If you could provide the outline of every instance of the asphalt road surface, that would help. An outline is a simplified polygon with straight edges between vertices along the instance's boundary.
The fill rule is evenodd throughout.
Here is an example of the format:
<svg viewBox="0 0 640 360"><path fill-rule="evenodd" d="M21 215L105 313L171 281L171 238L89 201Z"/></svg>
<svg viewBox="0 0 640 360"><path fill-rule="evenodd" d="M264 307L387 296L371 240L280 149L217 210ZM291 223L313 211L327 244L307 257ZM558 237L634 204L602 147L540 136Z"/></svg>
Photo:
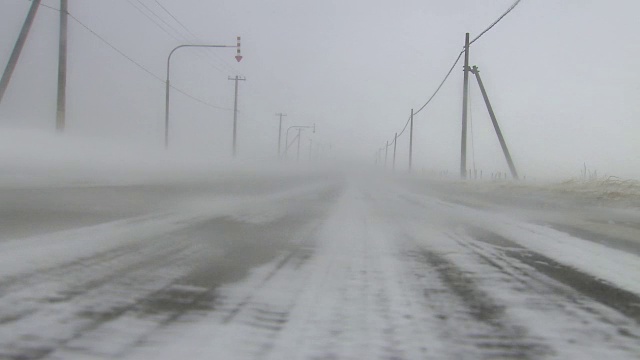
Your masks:
<svg viewBox="0 0 640 360"><path fill-rule="evenodd" d="M638 209L617 207L570 195L515 191L483 191L483 187L367 174L318 173L294 176L255 176L151 185L0 189L0 359L640 359L640 218Z"/></svg>

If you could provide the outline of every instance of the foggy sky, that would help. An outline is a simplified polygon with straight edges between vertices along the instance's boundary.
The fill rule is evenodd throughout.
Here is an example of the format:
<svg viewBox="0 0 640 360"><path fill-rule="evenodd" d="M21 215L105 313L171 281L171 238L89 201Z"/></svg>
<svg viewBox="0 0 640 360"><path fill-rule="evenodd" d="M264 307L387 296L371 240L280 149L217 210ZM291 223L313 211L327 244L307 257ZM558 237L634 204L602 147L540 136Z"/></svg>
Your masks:
<svg viewBox="0 0 640 360"><path fill-rule="evenodd" d="M412 108L418 109L432 94L463 47L465 31L475 37L510 6L514 0L468 1L372 1L228 0L222 1L158 0L199 38L194 40L152 0L141 0L189 39L174 39L146 18L127 0L69 0L69 12L154 74L164 78L167 55L172 48L183 43L235 44L235 36L242 36L242 63L234 62L235 49L179 50L172 59L172 84L223 109L212 109L172 91L171 134L176 148L191 149L194 157L204 154L227 157L230 151L234 83L226 78L240 74L248 79L240 83L239 148L240 156L274 158L277 150L278 112L287 113L282 126L317 124L317 133L305 132L301 145L323 144L323 156L373 163L375 152L403 128ZM640 77L637 39L639 2L631 0L525 0L471 47L471 66L477 64L519 172L531 178L578 176L584 165L600 174L640 178ZM70 19L67 109L68 133L107 137L115 142L130 141L161 148L164 119L164 83L145 73ZM41 7L0 109L0 128L54 129L57 70L58 12ZM459 171L462 85L462 63L458 64L436 99L415 118L414 165L415 169ZM473 138L469 132L468 165L489 172L508 170L474 77L470 79ZM23 0L0 1L0 64L4 67L31 2ZM407 167L408 133L398 140L398 169ZM43 4L58 8L58 1L43 0Z"/></svg>

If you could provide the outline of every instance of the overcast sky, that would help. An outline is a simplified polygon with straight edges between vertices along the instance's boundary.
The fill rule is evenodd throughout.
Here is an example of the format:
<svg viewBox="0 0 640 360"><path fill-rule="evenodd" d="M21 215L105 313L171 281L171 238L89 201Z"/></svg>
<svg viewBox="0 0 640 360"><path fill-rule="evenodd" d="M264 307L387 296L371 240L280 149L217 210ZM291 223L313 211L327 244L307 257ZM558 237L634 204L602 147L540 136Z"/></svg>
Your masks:
<svg viewBox="0 0 640 360"><path fill-rule="evenodd" d="M323 155L373 163L376 151L404 127L412 108L420 108L437 87L464 45L465 31L475 37L507 9L514 0L453 1L305 0L69 0L69 13L161 79L165 77L167 55L172 48L183 43L235 44L236 36L242 36L242 63L234 62L235 49L179 50L172 59L171 82L177 87L222 109L210 108L173 91L171 102L171 133L174 147L193 150L193 154L230 154L233 111L233 82L226 78L240 74L248 79L240 83L238 140L240 156L274 158L277 150L278 112L287 113L282 126L317 124L317 133L303 132L302 145L321 144ZM633 0L523 0L515 9L471 47L471 65L478 66L519 172L532 178L578 176L584 164L601 174L640 178L640 82L638 33L640 2ZM138 141L161 148L164 118L164 84L121 56L72 19L69 23L68 133L107 137L115 142ZM41 6L0 110L1 128L28 127L53 131L55 124L58 12ZM458 65L433 102L414 118L414 168L455 173L459 172L462 87L462 63ZM468 164L486 172L508 171L476 82L471 78L471 122ZM0 0L0 57L3 69L31 2L24 0ZM398 168L407 168L408 131L397 141ZM171 18L158 2L194 34L196 39ZM43 4L59 8L59 1L43 0ZM164 20L156 19L141 2ZM167 33L145 15L164 27Z"/></svg>

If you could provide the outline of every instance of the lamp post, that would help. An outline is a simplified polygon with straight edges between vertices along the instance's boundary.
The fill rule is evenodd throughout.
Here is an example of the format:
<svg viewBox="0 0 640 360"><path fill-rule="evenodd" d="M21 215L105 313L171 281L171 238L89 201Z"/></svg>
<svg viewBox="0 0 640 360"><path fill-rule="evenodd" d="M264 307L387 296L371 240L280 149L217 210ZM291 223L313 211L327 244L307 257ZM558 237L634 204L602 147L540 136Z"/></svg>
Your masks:
<svg viewBox="0 0 640 360"><path fill-rule="evenodd" d="M288 139L288 135L290 130L296 128L300 129L307 128L311 128L313 129L313 133L315 133L315 124L312 126L304 126L294 125L289 127L286 132L285 143L285 148L284 155L285 159L287 158L288 150L291 144L289 144Z"/></svg>
<svg viewBox="0 0 640 360"><path fill-rule="evenodd" d="M208 45L186 44L180 45L175 47L169 54L167 60L166 86L165 93L165 149L168 149L169 143L169 113L170 84L170 64L171 58L175 51L181 48L189 47L212 48L239 48L239 41L237 45ZM242 58L239 54L236 58L239 63Z"/></svg>

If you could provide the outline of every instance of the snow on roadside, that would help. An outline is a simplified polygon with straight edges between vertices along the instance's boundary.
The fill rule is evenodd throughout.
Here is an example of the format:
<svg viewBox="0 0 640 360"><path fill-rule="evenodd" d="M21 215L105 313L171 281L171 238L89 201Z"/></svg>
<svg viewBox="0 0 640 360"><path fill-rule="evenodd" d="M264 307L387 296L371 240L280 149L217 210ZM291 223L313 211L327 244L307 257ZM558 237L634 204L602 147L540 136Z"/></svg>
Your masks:
<svg viewBox="0 0 640 360"><path fill-rule="evenodd" d="M468 207L413 193L397 188L398 195L420 203L440 218L446 218L451 221L456 219L468 224L491 230L527 248L544 255L554 260L572 267L634 293L640 295L640 257L636 255L578 238L556 230L540 225L526 223L506 214L479 210Z"/></svg>
<svg viewBox="0 0 640 360"><path fill-rule="evenodd" d="M330 183L320 182L276 193L260 196L253 196L204 199L176 205L170 212L153 214L81 228L37 236L0 242L0 277L4 278L48 268L122 246L137 242L187 227L197 222L215 217L230 216L239 220L256 223L270 221L284 214L285 200L317 193L328 187Z"/></svg>
<svg viewBox="0 0 640 360"><path fill-rule="evenodd" d="M493 321L500 321L502 327L508 329L507 334L519 334L522 338L515 336L511 344L515 347L519 344L525 347L529 346L534 358L553 354L553 358L582 359L587 354L595 359L610 358L620 359L635 358L631 355L638 345L632 338L619 336L620 329L627 327L634 330L635 322L603 305L588 299L580 299L579 303L588 304L584 307L569 303L563 293L556 294L526 273L518 261L511 261L495 246L476 241L471 237L434 224L409 221L402 229L425 248L438 253L469 279L473 279L476 293L473 299L475 306L491 308L492 304L503 311L498 311ZM499 339L500 328L487 332L485 340L494 335ZM596 316L608 316L608 321L593 321ZM463 329L456 333L463 338ZM485 259L491 259L491 264Z"/></svg>

